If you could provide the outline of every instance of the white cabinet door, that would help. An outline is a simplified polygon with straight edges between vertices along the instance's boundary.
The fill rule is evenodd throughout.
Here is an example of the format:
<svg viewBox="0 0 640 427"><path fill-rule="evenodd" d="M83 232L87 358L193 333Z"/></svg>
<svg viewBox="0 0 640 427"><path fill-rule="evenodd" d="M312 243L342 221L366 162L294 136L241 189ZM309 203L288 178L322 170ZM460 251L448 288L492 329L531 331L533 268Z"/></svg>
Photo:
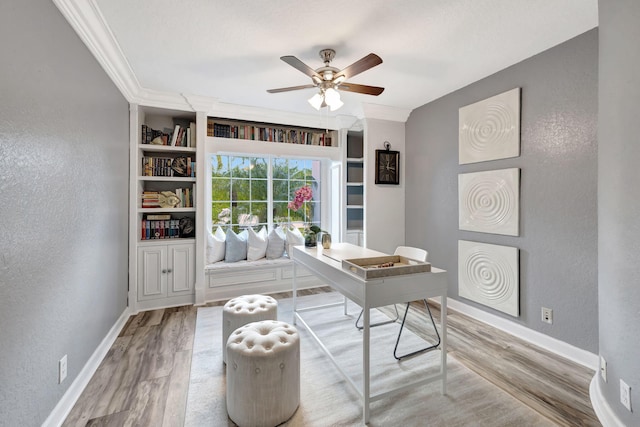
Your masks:
<svg viewBox="0 0 640 427"><path fill-rule="evenodd" d="M195 282L195 244L177 244L168 246L168 296L190 294L194 292Z"/></svg>
<svg viewBox="0 0 640 427"><path fill-rule="evenodd" d="M167 245L159 245L157 246L148 246L138 248L138 279L137 283L138 289L138 300L146 300L166 297L167 293Z"/></svg>

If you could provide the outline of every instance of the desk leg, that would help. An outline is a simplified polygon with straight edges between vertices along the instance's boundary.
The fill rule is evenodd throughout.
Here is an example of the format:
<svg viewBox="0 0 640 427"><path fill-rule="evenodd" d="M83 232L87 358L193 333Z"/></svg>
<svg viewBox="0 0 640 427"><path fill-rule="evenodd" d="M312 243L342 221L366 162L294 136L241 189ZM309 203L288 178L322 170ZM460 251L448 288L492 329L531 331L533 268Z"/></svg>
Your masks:
<svg viewBox="0 0 640 427"><path fill-rule="evenodd" d="M446 293L441 296L441 323L442 327L441 356L441 365L442 383L441 392L444 396L446 394L447 370L447 297Z"/></svg>
<svg viewBox="0 0 640 427"><path fill-rule="evenodd" d="M364 424L367 424L369 420L370 400L370 308L366 302L365 304L364 310L363 331L363 420Z"/></svg>
<svg viewBox="0 0 640 427"><path fill-rule="evenodd" d="M293 317L293 325L296 325L297 321L296 316L296 308L297 286L297 264L298 263L294 262L293 267L292 289L292 303L293 309L292 313Z"/></svg>

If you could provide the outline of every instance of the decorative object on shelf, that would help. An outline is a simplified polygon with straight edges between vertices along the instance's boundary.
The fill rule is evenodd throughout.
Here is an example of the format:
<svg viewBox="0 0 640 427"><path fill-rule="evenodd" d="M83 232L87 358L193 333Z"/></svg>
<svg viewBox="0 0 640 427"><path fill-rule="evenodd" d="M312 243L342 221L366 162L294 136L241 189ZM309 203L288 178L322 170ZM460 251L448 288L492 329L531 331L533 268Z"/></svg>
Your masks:
<svg viewBox="0 0 640 427"><path fill-rule="evenodd" d="M317 110L328 105L332 112L338 109L344 104L340 99L339 90L377 96L383 92L385 88L357 84L345 83L345 80L376 66L384 62L378 55L371 53L342 70L329 65L337 53L332 49L324 49L319 52L320 57L325 65L315 70L310 67L294 56L282 56L280 59L312 78L312 84L266 90L270 93L276 93L317 87L320 91L308 100L309 104Z"/></svg>
<svg viewBox="0 0 640 427"><path fill-rule="evenodd" d="M173 208L177 207L180 203L180 198L174 193L170 191L163 191L158 194L158 203L161 208Z"/></svg>
<svg viewBox="0 0 640 427"><path fill-rule="evenodd" d="M520 168L515 168L498 170L459 174L459 229L463 230L514 236L519 236L519 186Z"/></svg>
<svg viewBox="0 0 640 427"><path fill-rule="evenodd" d="M459 109L459 165L520 156L520 88L516 88L464 107Z"/></svg>
<svg viewBox="0 0 640 427"><path fill-rule="evenodd" d="M400 164L399 151L394 151L390 150L391 144L387 141L384 142L385 150L376 150L375 163L376 165L375 184L386 184L399 185L399 168Z"/></svg>
<svg viewBox="0 0 640 427"><path fill-rule="evenodd" d="M330 249L331 247L332 240L331 239L331 235L328 233L323 231L321 239L322 247L325 249Z"/></svg>
<svg viewBox="0 0 640 427"><path fill-rule="evenodd" d="M195 227L194 220L189 217L184 217L179 220L180 237L184 238L191 237L195 237Z"/></svg>
<svg viewBox="0 0 640 427"><path fill-rule="evenodd" d="M515 317L519 317L519 253L518 248L469 241L459 240L458 251L458 263L459 295L463 297L508 314Z"/></svg>
<svg viewBox="0 0 640 427"><path fill-rule="evenodd" d="M171 164L171 168L174 172L174 176L183 177L188 176L188 162L187 157L183 156L179 156L174 158Z"/></svg>

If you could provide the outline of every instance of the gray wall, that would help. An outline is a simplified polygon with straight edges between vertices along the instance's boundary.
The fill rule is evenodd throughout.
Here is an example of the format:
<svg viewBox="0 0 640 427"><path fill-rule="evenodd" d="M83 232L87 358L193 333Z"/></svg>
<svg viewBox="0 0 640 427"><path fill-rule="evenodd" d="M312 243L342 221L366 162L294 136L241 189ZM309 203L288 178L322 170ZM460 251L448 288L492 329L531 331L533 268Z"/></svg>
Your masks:
<svg viewBox="0 0 640 427"><path fill-rule="evenodd" d="M128 104L50 0L25 0L0 2L0 170L2 238L0 242L0 426L38 426L43 423L91 355L126 308L128 256ZM66 353L68 357L68 379L57 385L58 360Z"/></svg>
<svg viewBox="0 0 640 427"><path fill-rule="evenodd" d="M406 124L406 243L428 249L431 263L449 271L450 283L449 296L476 307L594 353L598 352L597 225L597 145L596 141L598 41L598 30L592 30L569 41L461 89L413 111ZM518 247L520 251L520 318L514 318L458 296L457 269L457 243L459 239ZM521 157L458 166L458 108L521 86ZM458 173L521 167L520 237L458 231ZM541 323L541 306L554 309L554 325Z"/></svg>
<svg viewBox="0 0 640 427"><path fill-rule="evenodd" d="M637 328L640 323L640 265L637 260L640 249L640 175L637 168L640 163L640 139L638 135L638 123L640 116L640 49L637 42L640 38L640 3L636 0L599 0L600 31L598 160L599 172L598 180L599 250L599 300L600 324L599 335L600 353L607 361L607 384L598 377L603 396L617 416L628 426L640 426L640 335ZM619 386L620 378L630 385L633 413L628 412L620 403Z"/></svg>

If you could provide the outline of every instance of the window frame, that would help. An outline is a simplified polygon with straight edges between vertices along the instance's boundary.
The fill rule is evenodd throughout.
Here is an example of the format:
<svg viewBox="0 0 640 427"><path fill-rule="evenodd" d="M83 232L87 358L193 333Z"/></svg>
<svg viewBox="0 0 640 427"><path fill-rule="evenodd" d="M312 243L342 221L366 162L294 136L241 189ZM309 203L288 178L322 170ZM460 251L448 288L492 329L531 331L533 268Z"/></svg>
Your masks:
<svg viewBox="0 0 640 427"><path fill-rule="evenodd" d="M325 208L323 201L324 186L323 179L327 177L325 163L322 159L314 157L307 157L265 154L241 153L210 153L207 157L207 179L210 189L206 194L209 220L207 228L221 226L232 227L236 232L249 226L266 227L270 230L280 224L286 223L301 228L305 225L316 225L320 228L323 221L323 212ZM311 201L304 204L306 210L308 203L312 203L320 208L320 215L312 214L313 219L307 218L305 212L302 219L291 218L293 211L285 207L287 217L281 216L277 218L287 218L283 221L276 221L274 214L275 207L292 200L294 190L304 185L312 185L316 181L320 190L319 195L317 189L314 190L314 197ZM213 168L214 158L218 156L224 157L226 163L223 167L228 177L220 177L221 181L227 178L229 187L229 199L213 201L213 183L215 179ZM256 222L243 224L239 221L238 213L234 211L234 205L241 204L262 204L266 202L266 223L258 217ZM230 221L220 223L213 213L213 206L215 202L228 203L231 210ZM301 177L291 176L291 161L310 162L312 164L303 166L303 170L319 169L312 174L313 179L309 182L307 173ZM249 196L246 200L234 199L233 194L234 183L238 183L247 180ZM254 199L252 194L253 182L258 182L262 180L266 181L266 200ZM274 200L274 186L278 181L287 183L287 200ZM266 177L251 177L254 168L250 165L257 159L262 160L266 166ZM286 178L274 176L275 163L280 160L287 160L287 174ZM247 164L248 177L234 176L237 165ZM239 162L234 159L245 159ZM299 180L299 184L291 185Z"/></svg>

